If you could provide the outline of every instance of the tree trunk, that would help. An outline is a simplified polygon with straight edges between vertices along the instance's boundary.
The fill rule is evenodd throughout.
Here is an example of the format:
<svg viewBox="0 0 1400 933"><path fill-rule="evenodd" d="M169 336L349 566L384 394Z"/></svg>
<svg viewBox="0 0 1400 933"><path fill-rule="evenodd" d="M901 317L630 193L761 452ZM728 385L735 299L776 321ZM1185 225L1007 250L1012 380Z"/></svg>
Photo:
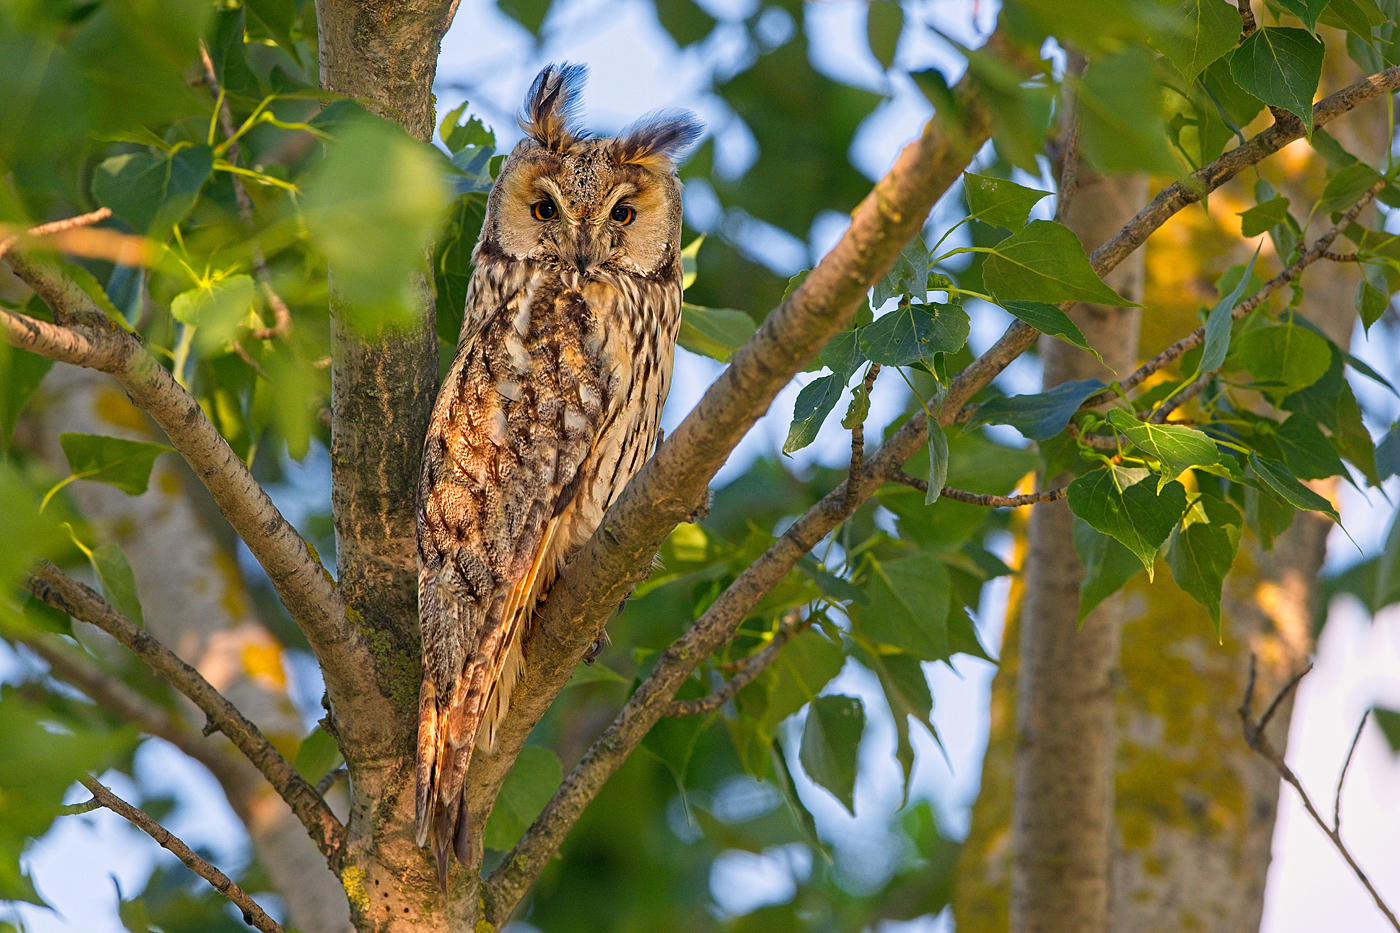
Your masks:
<svg viewBox="0 0 1400 933"><path fill-rule="evenodd" d="M362 930L447 930L449 921L429 857L414 842L414 756L420 665L413 514L422 443L437 387L437 349L433 292L425 271L417 276L418 313L408 326L369 335L351 329L331 271L332 395L332 505L336 529L338 581L354 625L374 648L379 688L392 712L384 722L336 722L354 793L342 877L356 927ZM441 41L455 11L456 0L385 0L377 3L317 0L322 87L364 100L421 140L432 138L435 100L431 92ZM453 929L473 928L475 920L475 872L457 872L468 876L449 902L472 916L453 917Z"/></svg>
<svg viewBox="0 0 1400 933"><path fill-rule="evenodd" d="M1104 929L1108 902L1108 858L1112 820L1113 674L1117 659L1116 608L1110 600L1077 625L1078 588L1085 572L1071 543L1072 514L1064 500L1035 507L1030 521L1020 633L1017 720L1016 785L1012 813L1011 929L1020 933L1097 933ZM1108 380L1132 370L1136 361L1139 309L1078 305L1071 315L1109 367L1058 340L1040 338L1046 390L1067 381L1096 377ZM1144 177L1101 178L1081 164L1079 186L1065 221L1087 245L1102 243L1131 218L1147 197ZM1142 260L1136 257L1120 265L1107 279L1124 296L1134 300L1141 294ZM1047 486L1063 486L1069 475L1047 479Z"/></svg>
<svg viewBox="0 0 1400 933"><path fill-rule="evenodd" d="M173 456L158 460L147 493L137 497L98 483L73 483L66 489L99 533L99 543L119 542L134 572L147 629L193 666L238 707L288 756L292 757L305 730L287 694L280 644L256 616L232 553L202 519L192 497L205 492ZM255 856L274 880L287 906L289 924L308 933L343 933L350 928L344 893L300 822L251 764L221 734L202 740L211 747L203 762L219 782L235 812L247 827ZM68 470L58 439L61 432L91 433L149 441L165 440L108 377L90 370L58 365L47 376L31 409L32 446L61 474ZM197 733L204 720L191 704L185 704L192 732ZM101 644L106 638L95 629L75 623L90 643Z"/></svg>

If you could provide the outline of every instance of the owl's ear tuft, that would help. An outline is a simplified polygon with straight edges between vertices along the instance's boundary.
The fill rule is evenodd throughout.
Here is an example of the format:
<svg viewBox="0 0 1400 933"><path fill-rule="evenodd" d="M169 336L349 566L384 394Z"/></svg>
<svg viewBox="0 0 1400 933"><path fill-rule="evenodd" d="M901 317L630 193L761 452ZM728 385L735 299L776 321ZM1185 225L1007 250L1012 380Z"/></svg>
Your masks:
<svg viewBox="0 0 1400 933"><path fill-rule="evenodd" d="M702 135L705 127L694 114L683 110L670 110L647 115L623 131L613 143L615 156L620 164L637 164L654 171L669 171L678 154Z"/></svg>
<svg viewBox="0 0 1400 933"><path fill-rule="evenodd" d="M576 115L588 67L581 64L551 64L543 68L534 81L526 97L524 110L517 120L525 134L547 149L558 151L573 143L578 137L570 125Z"/></svg>

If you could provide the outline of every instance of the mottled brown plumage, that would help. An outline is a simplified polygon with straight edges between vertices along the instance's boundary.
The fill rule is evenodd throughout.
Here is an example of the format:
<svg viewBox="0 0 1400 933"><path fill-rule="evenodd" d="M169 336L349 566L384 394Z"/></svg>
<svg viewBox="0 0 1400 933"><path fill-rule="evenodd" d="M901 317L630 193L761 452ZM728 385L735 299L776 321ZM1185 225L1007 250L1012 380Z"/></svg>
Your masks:
<svg viewBox="0 0 1400 933"><path fill-rule="evenodd" d="M527 135L506 160L488 201L457 351L435 406L425 446L417 506L420 614L424 658L417 760L417 839L420 846L431 841L443 885L452 852L467 862L473 834L462 805L462 786L474 746L490 749L521 666L533 611L566 561L594 533L605 511L652 452L669 383L681 305L680 187L671 164L676 153L700 133L689 113L661 114L643 120L614 139L588 140L570 126L584 74L582 66L545 67L531 87L520 123Z"/></svg>

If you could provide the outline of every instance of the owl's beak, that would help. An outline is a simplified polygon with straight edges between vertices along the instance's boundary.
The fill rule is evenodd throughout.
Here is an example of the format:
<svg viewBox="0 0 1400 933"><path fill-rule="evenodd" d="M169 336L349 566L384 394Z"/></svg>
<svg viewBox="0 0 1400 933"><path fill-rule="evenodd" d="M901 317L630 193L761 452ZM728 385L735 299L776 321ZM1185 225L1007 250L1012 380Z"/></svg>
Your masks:
<svg viewBox="0 0 1400 933"><path fill-rule="evenodd" d="M586 220L579 224L576 239L574 258L574 264L580 274L586 275L606 258L606 251L601 243L597 242L597 233Z"/></svg>

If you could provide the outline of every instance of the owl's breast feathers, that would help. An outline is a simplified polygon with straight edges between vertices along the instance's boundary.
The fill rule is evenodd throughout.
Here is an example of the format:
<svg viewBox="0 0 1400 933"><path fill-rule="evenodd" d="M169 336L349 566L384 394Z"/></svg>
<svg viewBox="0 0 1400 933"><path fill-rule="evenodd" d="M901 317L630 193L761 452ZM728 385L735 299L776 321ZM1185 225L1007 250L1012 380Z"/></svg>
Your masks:
<svg viewBox="0 0 1400 933"><path fill-rule="evenodd" d="M608 506L651 453L670 380L673 349L680 316L679 270L665 280L607 273L583 281L531 263L494 264L481 256L468 303L465 337L439 395L426 439L418 502L419 591L424 663L417 762L418 844L432 841L443 883L451 851L468 862L471 836L461 801L463 783L474 745L490 750L523 661L523 637L536 604L570 556L592 535Z"/></svg>

